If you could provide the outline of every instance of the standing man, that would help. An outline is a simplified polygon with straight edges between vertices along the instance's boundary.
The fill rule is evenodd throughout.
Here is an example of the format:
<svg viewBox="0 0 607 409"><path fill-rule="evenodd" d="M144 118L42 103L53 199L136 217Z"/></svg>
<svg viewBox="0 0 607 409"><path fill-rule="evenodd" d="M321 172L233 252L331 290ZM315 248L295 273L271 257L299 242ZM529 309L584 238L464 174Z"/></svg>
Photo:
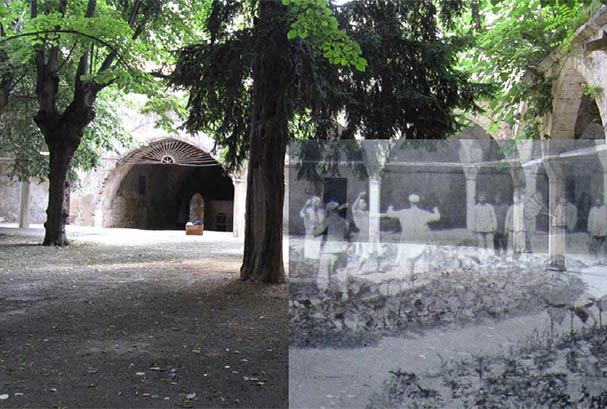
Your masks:
<svg viewBox="0 0 607 409"><path fill-rule="evenodd" d="M589 212L588 219L589 247L591 253L597 255L599 254L601 249L606 245L607 231L607 209L601 198L597 198ZM605 251L607 254L607 247Z"/></svg>
<svg viewBox="0 0 607 409"><path fill-rule="evenodd" d="M520 195L516 195L514 198L514 203L508 209L505 223L509 238L511 242L511 246L514 259L518 258L525 249L526 235L526 225L524 217L524 205Z"/></svg>
<svg viewBox="0 0 607 409"><path fill-rule="evenodd" d="M340 206L336 201L332 201L326 204L326 217L324 221L326 228L326 240L323 246L321 253L317 278L317 285L321 292L325 292L332 286L337 285L338 291L342 293L342 298L347 300L347 282L344 276L338 272L337 265L339 257L345 254L347 247L346 237L347 225L347 221L338 212L347 205Z"/></svg>
<svg viewBox="0 0 607 409"><path fill-rule="evenodd" d="M369 238L369 212L367 208L367 204L365 199L366 195L366 192L360 192L352 207L352 211L353 221L356 227L359 231L355 243L355 254L358 256L364 256L367 252L366 248Z"/></svg>
<svg viewBox="0 0 607 409"><path fill-rule="evenodd" d="M494 237L494 244L495 252L497 256L507 256L508 240L508 233L506 229L506 218L508 211L509 207L506 203L502 202L502 195L499 191L495 197L495 204L494 209L496 218L497 226Z"/></svg>
<svg viewBox="0 0 607 409"><path fill-rule="evenodd" d="M577 207L571 202L567 200L566 203L566 228L568 233L574 232L576 228L578 220L578 214Z"/></svg>
<svg viewBox="0 0 607 409"><path fill-rule="evenodd" d="M401 228L400 242L398 247L397 262L403 262L408 264L410 272L412 273L416 257L419 257L424 250L429 238L430 229L427 223L440 220L440 214L437 207L434 207L432 212L427 211L419 208L420 197L416 194L411 194L409 197L410 207L396 211L390 205L385 213L387 217L397 218L400 222Z"/></svg>
<svg viewBox="0 0 607 409"><path fill-rule="evenodd" d="M475 208L475 218L474 229L476 233L478 241L478 247L481 248L488 249L491 243L493 243L494 238L494 234L497 228L497 221L495 212L493 206L486 202L486 195L481 193L479 196L479 202Z"/></svg>
<svg viewBox="0 0 607 409"><path fill-rule="evenodd" d="M352 209L353 222L358 230L358 232L354 246L354 254L359 260L358 270L361 270L366 261L368 260L370 251L369 248L369 212L367 208L367 203L365 199L366 195L366 192L361 192L353 204Z"/></svg>

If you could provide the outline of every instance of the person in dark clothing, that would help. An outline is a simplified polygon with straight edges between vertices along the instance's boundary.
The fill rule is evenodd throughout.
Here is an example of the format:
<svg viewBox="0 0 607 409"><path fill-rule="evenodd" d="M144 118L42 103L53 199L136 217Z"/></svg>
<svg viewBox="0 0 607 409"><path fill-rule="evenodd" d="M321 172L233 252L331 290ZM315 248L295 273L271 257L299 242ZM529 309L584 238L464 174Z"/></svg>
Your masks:
<svg viewBox="0 0 607 409"><path fill-rule="evenodd" d="M505 224L509 206L502 201L502 197L501 193L497 193L495 197L495 202L494 209L497 223L497 227L494 236L494 247L496 255L501 256L507 256L508 239L508 235Z"/></svg>

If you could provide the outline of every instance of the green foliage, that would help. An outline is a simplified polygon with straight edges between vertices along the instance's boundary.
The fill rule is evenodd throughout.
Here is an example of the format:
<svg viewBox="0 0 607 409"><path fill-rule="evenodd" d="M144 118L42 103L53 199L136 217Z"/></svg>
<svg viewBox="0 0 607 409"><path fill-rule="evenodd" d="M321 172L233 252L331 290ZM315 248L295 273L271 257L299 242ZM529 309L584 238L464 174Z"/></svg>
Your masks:
<svg viewBox="0 0 607 409"><path fill-rule="evenodd" d="M7 155L15 159L12 165L11 173L21 180L31 177L40 177L44 180L48 174L48 158L41 153L47 150L44 140L37 127L31 118L35 114L37 107L34 100L24 100L17 104L13 104L9 105L3 114L0 123L0 151L1 155Z"/></svg>
<svg viewBox="0 0 607 409"><path fill-rule="evenodd" d="M478 111L473 99L488 94L490 87L473 83L467 73L457 68L459 53L471 44L466 38L445 33L445 28L454 26L464 11L478 4L473 0L443 0L427 1L422 8L417 0L382 1L376 0L356 0L335 8L325 0L287 0L283 2L289 12L284 16L275 16L276 29L288 26L286 34L291 40L290 54L291 72L288 105L291 137L298 139L350 139L361 137L371 139L406 138L442 138L454 133L463 125L455 111ZM237 166L247 155L251 119L252 83L252 65L255 57L268 48L257 42L261 35L254 23L256 2L213 1L207 14L202 39L196 44L182 48L177 55L179 62L172 77L174 86L189 90L187 129L191 131L203 131L214 136L218 144L227 148L226 158L229 166ZM341 115L346 122L345 127L338 124L337 120Z"/></svg>
<svg viewBox="0 0 607 409"><path fill-rule="evenodd" d="M83 140L75 154L72 167L86 171L94 169L101 164L101 154L116 154L134 146L134 142L132 137L124 127L120 112L121 108L127 104L125 96L116 88L112 87L101 94L96 103L96 116L84 133Z"/></svg>
<svg viewBox="0 0 607 409"><path fill-rule="evenodd" d="M586 95L593 99L594 99L599 95L602 90L600 86L587 83L581 83L580 86L582 87L584 95Z"/></svg>
<svg viewBox="0 0 607 409"><path fill-rule="evenodd" d="M340 28L338 21L329 7L329 0L282 0L284 5L288 5L290 10L295 16L295 20L291 25L288 35L289 39L299 38L304 39L308 38L321 49L324 57L332 64L347 66L352 65L359 71L365 71L368 61L362 57L361 47L347 35L346 31Z"/></svg>
<svg viewBox="0 0 607 409"><path fill-rule="evenodd" d="M498 91L490 103L489 109L493 116L493 120L497 122L505 121L510 124L525 123L518 137L548 137L540 134L541 121L546 114L552 111L552 91L554 78L548 77L538 69L538 65L556 47L562 47L566 50L577 28L585 22L598 6L598 2L594 1L504 0L495 0L483 10L489 16L486 28L478 37L475 48L467 55L462 65L475 72L475 76L482 81L494 84Z"/></svg>
<svg viewBox="0 0 607 409"><path fill-rule="evenodd" d="M250 126L250 108L252 96L252 61L254 50L252 29L245 29L233 32L223 31L220 24L214 25L214 21L210 20L206 23L209 30L210 41L186 47L179 51L179 61L172 76L173 86L186 88L190 91L188 103L189 113L185 126L191 132L202 131L215 137L216 147L222 146L229 148L224 153L224 158L228 167L236 168L247 157ZM228 11L214 12L210 17L211 20L217 13L222 16Z"/></svg>
<svg viewBox="0 0 607 409"><path fill-rule="evenodd" d="M179 0L168 2L160 0L127 1L117 0L97 0L95 15L86 17L86 10L89 0L68 0L65 12L60 10L58 1L38 0L38 16L31 18L29 0L0 1L0 90L9 90L7 112L3 114L4 107L0 104L0 126L11 131L0 136L0 150L17 157L15 172L22 177L36 176L46 178L48 171L45 157L40 157L39 152L46 151L43 140L32 119L37 112L35 82L35 55L42 51L46 59L54 49L58 50L57 67L58 89L56 104L59 112L63 112L73 100L76 80L88 82L102 92L95 96L95 119L85 131L81 144L74 158L73 167L87 170L98 166L101 152L115 152L119 147L130 144L130 136L122 129L119 115L120 107L125 102L122 95L133 92L148 95L148 103L144 109L145 113L153 112L159 115L158 126L170 128L173 120L183 117L183 104L177 97L167 94L162 73L174 62L172 49L196 35L197 20L208 9L206 0ZM88 69L77 79L77 66L82 56L88 56ZM194 15L191 10L199 10Z"/></svg>
<svg viewBox="0 0 607 409"><path fill-rule="evenodd" d="M20 180L33 177L42 180L47 180L49 170L47 148L42 134L32 119L37 110L37 105L32 98L21 98L9 105L0 122L0 152L15 158L12 167L12 174L17 176ZM101 154L116 153L132 146L132 136L124 129L120 115L120 110L126 103L125 99L116 88L110 88L97 101L97 113L96 117L84 133L83 140L75 154L72 164L72 169L92 170L100 165ZM76 176L73 171L72 177Z"/></svg>
<svg viewBox="0 0 607 409"><path fill-rule="evenodd" d="M458 110L465 111L479 111L474 99L489 95L492 88L471 81L469 74L457 67L459 54L470 46L468 39L462 36L449 34L445 28L455 26L463 11L471 7L474 2L456 1L426 1L421 8L417 0L403 0L395 2L387 2L372 0L361 0L349 3L342 7L340 18L344 25L348 24L348 34L360 44L369 65L364 73L353 73L343 76L344 94L347 98L344 103L348 124L343 136L353 138L357 133L366 139L384 139L398 137L410 139L439 139L453 134L463 126L454 112Z"/></svg>

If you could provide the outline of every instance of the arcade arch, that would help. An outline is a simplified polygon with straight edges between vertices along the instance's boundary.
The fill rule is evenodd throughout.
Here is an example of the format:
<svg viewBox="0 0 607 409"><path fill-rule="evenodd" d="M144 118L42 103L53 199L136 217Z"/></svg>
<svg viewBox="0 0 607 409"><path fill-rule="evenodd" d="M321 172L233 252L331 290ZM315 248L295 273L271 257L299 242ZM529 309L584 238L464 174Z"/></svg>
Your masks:
<svg viewBox="0 0 607 409"><path fill-rule="evenodd" d="M234 197L234 187L231 180L219 163L210 155L192 142L174 138L163 138L131 152L118 161L116 167L104 181L96 214L96 224L105 227L118 227L163 230L161 229L181 229L190 219L190 202L195 197L203 200L205 230L217 230L232 231Z"/></svg>

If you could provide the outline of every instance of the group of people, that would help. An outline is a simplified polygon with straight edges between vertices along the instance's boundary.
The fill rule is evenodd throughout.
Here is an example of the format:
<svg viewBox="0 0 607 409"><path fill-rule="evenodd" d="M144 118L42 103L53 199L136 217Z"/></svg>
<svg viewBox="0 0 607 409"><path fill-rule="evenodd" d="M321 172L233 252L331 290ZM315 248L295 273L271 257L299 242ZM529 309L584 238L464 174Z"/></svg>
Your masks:
<svg viewBox="0 0 607 409"><path fill-rule="evenodd" d="M337 202L331 201L323 206L320 198L315 196L307 200L300 213L304 223L305 233L303 251L303 260L318 261L317 285L321 291L326 291L331 283L336 283L343 296L348 297L345 290L346 280L344 269L336 268L341 257L349 257L357 262L356 269L361 271L372 254L376 249L369 239L369 213L366 197L366 192L360 192L356 199L351 207L353 223L358 231L350 248L346 238L349 222L338 213L342 209L348 207L347 203L340 206ZM427 242L430 230L428 223L440 220L440 214L436 206L431 212L419 208L420 196L412 193L408 198L411 206L397 211L390 205L385 213L380 213L377 217L386 217L398 219L401 226L400 243L414 242L418 245L399 245L396 260L398 264L407 263L412 264L423 250L423 244ZM350 255L346 253L349 248L354 249Z"/></svg>
<svg viewBox="0 0 607 409"><path fill-rule="evenodd" d="M509 244L514 254L519 254L525 251L530 251L530 235L535 231L535 223L531 221L538 213L530 214L530 210L526 208L520 196L514 197L514 203L509 205L503 201L500 192L495 197L495 201L493 205L486 200L486 194L480 193L474 211L473 229L477 239L477 246L482 249L494 249L497 256L507 256Z"/></svg>
<svg viewBox="0 0 607 409"><path fill-rule="evenodd" d="M340 261L359 263L354 265L357 271L361 271L376 248L369 238L369 225L370 217L365 192L361 192L351 206L352 220L358 231L351 246L348 240L349 222L339 213L350 205L330 201L323 205L321 198L314 196L307 200L300 213L305 229L303 259L318 265L317 284L320 291L325 291L332 285L336 285L343 296L347 298L345 268L338 268ZM522 195L516 195L512 204L506 203L498 192L493 204L489 203L485 194L480 193L475 207L473 228L479 249L493 249L498 256L507 256L509 248L515 257L524 252L531 252L531 237L535 231L535 219L542 209L546 211L541 194L532 195L524 203ZM430 211L419 208L420 196L412 193L408 197L410 206L397 211L390 205L385 212L376 216L398 219L401 229L399 245L395 262L404 268L413 266L417 258L422 254L429 239L430 228L429 223L440 220L441 214L436 206ZM592 254L607 253L607 209L602 199L597 199L589 212L588 218L589 248ZM553 225L565 231L573 232L577 224L577 208L563 197L551 218Z"/></svg>
<svg viewBox="0 0 607 409"><path fill-rule="evenodd" d="M606 237L607 239L607 209L602 198L597 197L588 212L587 222L588 242L588 248L590 253L596 255L602 254L607 254ZM562 233L575 231L578 221L578 212L576 206L570 202L565 197L561 197L552 217L552 222L556 229Z"/></svg>
<svg viewBox="0 0 607 409"><path fill-rule="evenodd" d="M476 235L478 248L488 249L492 247L497 255L506 256L510 245L513 255L531 251L531 238L536 228L536 217L542 210L549 215L552 225L564 233L574 232L578 223L578 212L576 206L564 197L560 198L553 215L548 213L539 193L532 195L525 203L520 195L515 196L513 204L509 205L503 202L501 194L496 194L494 204L487 202L485 194L480 193L475 208L473 229ZM587 229L589 236L589 249L592 254L599 254L603 248L607 254L607 211L602 199L597 198L588 215Z"/></svg>

